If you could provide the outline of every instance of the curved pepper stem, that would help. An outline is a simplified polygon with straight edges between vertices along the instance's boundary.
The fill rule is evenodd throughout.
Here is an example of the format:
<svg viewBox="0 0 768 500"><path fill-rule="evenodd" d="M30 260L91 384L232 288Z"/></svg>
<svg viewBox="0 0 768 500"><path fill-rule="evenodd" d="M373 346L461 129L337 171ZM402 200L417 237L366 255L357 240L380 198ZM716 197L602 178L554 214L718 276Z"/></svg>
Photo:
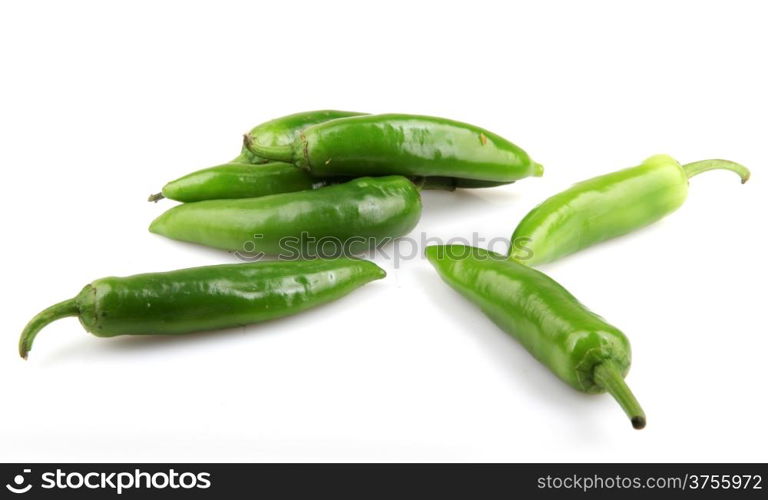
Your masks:
<svg viewBox="0 0 768 500"><path fill-rule="evenodd" d="M638 430L644 428L646 424L646 418L643 410L635 397L627 385L615 362L611 361L604 361L593 368L593 377L596 383L612 395L622 408L630 419L633 427Z"/></svg>
<svg viewBox="0 0 768 500"><path fill-rule="evenodd" d="M293 149L291 145L279 146L267 146L255 143L249 134L244 134L243 143L244 147L252 153L261 157L276 161L293 162Z"/></svg>
<svg viewBox="0 0 768 500"><path fill-rule="evenodd" d="M42 311L32 318L22 332L19 343L19 353L22 358L27 359L28 353L31 349L33 341L41 329L50 323L59 319L66 317L79 315L79 311L75 299L70 299L58 303Z"/></svg>
<svg viewBox="0 0 768 500"><path fill-rule="evenodd" d="M750 171L743 165L728 160L718 159L709 159L686 164L682 166L689 179L701 173L712 170L728 170L734 172L740 176L742 184L746 183L750 176Z"/></svg>

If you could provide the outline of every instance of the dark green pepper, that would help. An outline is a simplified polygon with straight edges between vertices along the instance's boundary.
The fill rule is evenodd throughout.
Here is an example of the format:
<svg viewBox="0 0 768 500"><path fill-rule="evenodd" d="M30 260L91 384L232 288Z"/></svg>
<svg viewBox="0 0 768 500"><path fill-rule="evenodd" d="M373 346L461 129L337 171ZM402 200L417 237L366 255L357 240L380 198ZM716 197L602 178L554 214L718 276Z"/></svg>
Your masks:
<svg viewBox="0 0 768 500"><path fill-rule="evenodd" d="M211 200L179 205L165 212L152 222L149 231L175 239L197 243L227 250L260 254L306 256L332 256L356 254L408 233L417 223L421 214L421 201L419 191L411 181L399 176L359 178L349 182L308 191L272 195L256 198L229 200Z"/></svg>
<svg viewBox="0 0 768 500"><path fill-rule="evenodd" d="M126 335L183 334L191 332L240 326L286 316L335 300L371 281L383 278L386 273L372 262L354 259L258 262L200 267L161 273L142 274L126 277L110 277L97 280L84 287L76 297L51 306L34 317L22 332L19 345L20 355L25 359L39 330L51 322L64 317L77 316L85 329L99 337Z"/></svg>
<svg viewBox="0 0 768 500"><path fill-rule="evenodd" d="M548 276L534 269L507 259L503 256L482 249L459 245L427 246L426 256L444 280L462 295L475 304L503 330L513 336L537 359L564 381L579 391L590 393L609 392L625 410L635 428L640 429L645 426L646 419L643 411L623 379L629 369L631 358L629 342L623 333L586 308L571 294Z"/></svg>
<svg viewBox="0 0 768 500"><path fill-rule="evenodd" d="M246 198L304 190L347 181L353 177L336 176L332 177L314 177L305 170L296 168L286 163L273 162L253 154L244 145L241 155L227 164L204 169L193 172L166 184L161 193L151 195L148 200L154 202L167 198L182 202L189 202L213 199L227 199ZM271 146L289 145L299 136L300 132L308 126L339 118L363 115L361 113L331 110L321 110L294 114L278 118L258 125L247 134L248 140ZM503 182L443 177L411 177L423 189L453 190L457 188L482 188L499 186L509 182ZM252 165L266 166L266 170L251 169Z"/></svg>
<svg viewBox="0 0 768 500"><path fill-rule="evenodd" d="M628 233L655 222L680 207L686 198L688 189L688 179L702 172L717 169L731 170L739 175L743 183L747 181L750 174L747 168L728 160L705 160L681 166L676 160L666 155L657 155L649 158L640 165L583 181L566 190L551 197L536 207L523 218L512 235L509 257L529 265L543 264L603 241Z"/></svg>
<svg viewBox="0 0 768 500"><path fill-rule="evenodd" d="M302 190L311 188L315 180L305 172L292 172L286 169L272 167L269 172L251 172L244 167L248 165L270 163L270 160L254 155L243 145L240 155L224 165L196 171L166 184L162 192L149 196L149 201L156 202L166 197L179 201L198 201L210 199L224 199L246 197L239 194L256 193L252 196L257 196ZM317 110L284 116L263 123L252 128L248 135L252 139L271 146L291 145L301 131L308 126L338 118L361 115L364 113L333 110Z"/></svg>
<svg viewBox="0 0 768 500"><path fill-rule="evenodd" d="M161 194L150 196L149 201L157 201L163 197L182 202L191 202L215 199L253 198L268 195L312 189L318 183L306 172L288 163L272 162L258 165L242 163L231 163L196 171L168 183L163 188Z"/></svg>
<svg viewBox="0 0 768 500"><path fill-rule="evenodd" d="M249 135L245 137L245 147L256 155L278 161L291 162L307 170L315 177L376 175L439 176L507 183L530 176L540 176L543 172L542 166L532 161L524 151L505 139L487 130L468 124L442 118L397 114L369 115L336 119L305 128L291 145L275 146L264 144Z"/></svg>

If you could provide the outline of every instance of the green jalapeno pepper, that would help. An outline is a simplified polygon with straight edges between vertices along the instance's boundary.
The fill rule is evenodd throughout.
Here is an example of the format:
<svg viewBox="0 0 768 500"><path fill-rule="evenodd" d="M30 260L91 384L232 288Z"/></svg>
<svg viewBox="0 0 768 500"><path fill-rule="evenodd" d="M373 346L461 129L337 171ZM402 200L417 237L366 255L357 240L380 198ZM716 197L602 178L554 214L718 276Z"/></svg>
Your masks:
<svg viewBox="0 0 768 500"><path fill-rule="evenodd" d="M99 337L126 335L183 334L191 332L240 326L286 316L335 300L371 281L383 278L386 273L371 261L344 258L331 260L281 261L218 265L178 270L169 272L141 274L127 277L109 277L93 281L75 297L52 306L35 316L22 331L19 346L20 355L25 359L39 330L48 324L63 317L77 316L86 330Z"/></svg>
<svg viewBox="0 0 768 500"><path fill-rule="evenodd" d="M162 198L166 198L182 202L191 202L215 199L253 198L268 195L312 189L317 182L307 172L286 163L271 162L258 165L242 163L231 163L196 171L168 183L163 187L161 195L151 195L148 201L156 201Z"/></svg>
<svg viewBox="0 0 768 500"><path fill-rule="evenodd" d="M278 161L291 162L307 170L315 177L376 175L439 176L499 182L512 182L532 175L539 176L544 172L542 166L533 162L523 150L496 134L476 126L442 118L399 114L368 115L337 119L306 127L291 145L274 146L261 143L250 135L245 136L245 147L255 155Z"/></svg>
<svg viewBox="0 0 768 500"><path fill-rule="evenodd" d="M629 342L623 333L590 311L563 287L543 273L489 251L461 245L427 246L426 256L444 280L453 288L476 305L503 330L514 337L537 359L564 381L579 391L590 393L610 392L631 419L633 427L640 429L644 427L646 419L643 411L623 379L629 369L631 356Z"/></svg>
<svg viewBox="0 0 768 500"><path fill-rule="evenodd" d="M359 178L349 182L308 191L271 195L258 198L227 200L211 200L179 205L165 212L152 222L149 231L175 239L202 244L221 249L274 255L331 256L356 254L409 232L417 223L421 214L421 201L419 191L411 181L399 176Z"/></svg>
<svg viewBox="0 0 768 500"><path fill-rule="evenodd" d="M730 170L738 174L744 184L751 174L746 167L727 160L705 160L681 166L676 160L666 155L657 155L649 158L640 165L593 178L576 184L572 187L547 199L524 217L513 233L508 257L532 266L547 263L595 244L630 232L655 222L680 207L686 198L688 189L688 179L703 172L716 169Z"/></svg>

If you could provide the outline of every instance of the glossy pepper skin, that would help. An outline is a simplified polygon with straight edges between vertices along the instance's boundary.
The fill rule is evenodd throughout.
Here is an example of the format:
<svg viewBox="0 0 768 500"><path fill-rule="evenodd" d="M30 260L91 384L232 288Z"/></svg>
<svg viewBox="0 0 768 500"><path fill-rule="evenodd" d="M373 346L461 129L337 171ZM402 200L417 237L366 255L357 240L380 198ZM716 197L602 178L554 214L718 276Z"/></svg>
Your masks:
<svg viewBox="0 0 768 500"><path fill-rule="evenodd" d="M421 201L419 192L415 185L404 177L390 176L375 178L358 178L349 182L308 191L279 194L255 198L231 200L211 200L179 205L165 212L152 222L149 231L179 240L192 242L227 250L275 255L318 256L325 257L360 253L386 241L407 234L417 223L421 214Z"/></svg>
<svg viewBox="0 0 768 500"><path fill-rule="evenodd" d="M193 202L214 199L228 199L247 198L312 189L317 182L306 172L287 163L272 162L258 165L242 163L231 163L199 170L167 183L162 190L162 197L182 202ZM154 195L149 200L155 201L161 197Z"/></svg>
<svg viewBox="0 0 768 500"><path fill-rule="evenodd" d="M623 379L630 367L631 355L629 342L622 332L585 307L571 294L548 276L532 268L507 259L501 255L481 249L460 245L427 246L426 256L445 282L477 306L503 330L515 338L537 359L564 381L577 390L588 393L609 392L619 403L630 418L634 427L639 429L645 426L645 415Z"/></svg>
<svg viewBox="0 0 768 500"><path fill-rule="evenodd" d="M30 321L22 333L19 344L20 356L26 357L38 332L50 322L69 316L77 316L86 330L99 337L111 337L121 335L177 335L192 332L241 326L294 314L309 308L335 300L371 281L383 278L386 273L370 261L343 258L324 260L259 262L210 266L122 277L108 277L97 280L84 287L75 298L61 302L41 312Z"/></svg>
<svg viewBox="0 0 768 500"><path fill-rule="evenodd" d="M310 189L315 181L307 172L292 172L286 168L271 167L271 172L249 172L247 166L274 163L267 159L254 155L244 145L239 155L227 164L196 171L168 183L161 192L149 196L148 201L156 202L164 198L185 202L212 199L227 199L245 197L240 195L255 191L257 196ZM246 135L249 139L273 146L291 145L305 127L337 118L356 116L364 113L334 110L317 110L284 116L257 125Z"/></svg>
<svg viewBox="0 0 768 500"><path fill-rule="evenodd" d="M254 154L277 161L287 161L307 170L315 177L376 175L439 176L507 183L531 176L540 176L543 172L541 165L533 162L523 150L496 134L476 126L442 118L399 114L385 114L342 118L306 127L291 146L267 146L246 135L245 146Z"/></svg>
<svg viewBox="0 0 768 500"><path fill-rule="evenodd" d="M551 197L536 207L523 218L512 235L509 258L531 265L547 263L595 244L630 232L653 223L680 207L687 197L689 178L708 170L723 169L734 171L741 177L743 183L749 179L749 170L738 164L725 160L705 160L681 166L675 159L666 155L656 155L647 159L640 165L583 181L566 190Z"/></svg>
<svg viewBox="0 0 768 500"><path fill-rule="evenodd" d="M309 126L340 118L364 115L365 113L335 110L313 110L315 111L302 112L280 117L260 124L252 128L247 135L250 140L271 146L283 146L293 143L303 129ZM258 163L264 163L269 161L250 152L244 145L240 154L233 162Z"/></svg>
<svg viewBox="0 0 768 500"><path fill-rule="evenodd" d="M244 145L241 154L229 163L196 171L167 183L160 192L149 196L148 201L155 202L167 198L182 202L189 202L213 199L230 199L256 197L265 195L299 191L347 181L352 178L343 176L323 177L314 177L307 171L286 163L274 162L252 154ZM247 135L246 142L251 141L270 146L290 145L306 127L334 119L364 115L362 113L332 110L321 110L299 113L278 118L255 126ZM481 180L444 177L411 177L423 189L454 190L458 188L481 188L494 187L509 183ZM253 165L264 166L266 170L254 169Z"/></svg>

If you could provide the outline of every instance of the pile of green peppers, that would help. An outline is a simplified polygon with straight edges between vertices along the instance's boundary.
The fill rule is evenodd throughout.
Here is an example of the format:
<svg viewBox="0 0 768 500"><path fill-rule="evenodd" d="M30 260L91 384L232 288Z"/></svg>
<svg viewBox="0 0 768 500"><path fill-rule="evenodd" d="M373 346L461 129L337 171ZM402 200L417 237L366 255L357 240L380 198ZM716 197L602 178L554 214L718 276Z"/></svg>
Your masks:
<svg viewBox="0 0 768 500"><path fill-rule="evenodd" d="M98 279L85 286L78 295L43 310L25 325L19 344L20 355L26 358L39 331L48 323L67 316L77 316L85 329L97 336L179 334L241 326L293 314L338 299L369 282L386 277L380 266L354 256L411 232L419 221L422 209L421 191L489 188L543 175L543 167L515 144L484 128L443 118L398 114L377 115L346 111L324 110L293 114L262 123L245 134L239 155L227 163L192 172L168 183L148 200L168 199L183 202L157 217L148 228L155 234L226 250L294 258L287 260L249 262ZM507 255L462 245L427 246L425 256L445 282L478 307L504 331L518 340L531 354L571 387L586 393L611 393L637 430L647 423L644 411L625 381L632 357L627 337L536 267L655 222L680 207L687 196L689 178L714 168L733 171L746 183L750 174L746 167L724 159L706 160L682 165L667 155L656 155L633 167L586 180L545 200L526 215L513 231Z"/></svg>

